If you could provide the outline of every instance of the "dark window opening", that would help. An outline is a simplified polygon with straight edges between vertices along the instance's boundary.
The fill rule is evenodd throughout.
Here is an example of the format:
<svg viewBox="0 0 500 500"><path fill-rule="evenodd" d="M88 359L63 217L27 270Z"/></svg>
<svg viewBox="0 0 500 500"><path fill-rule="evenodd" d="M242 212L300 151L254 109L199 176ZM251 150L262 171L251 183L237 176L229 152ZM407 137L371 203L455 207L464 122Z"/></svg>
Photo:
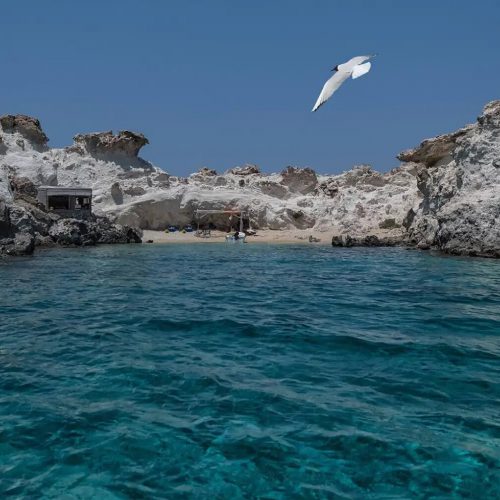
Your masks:
<svg viewBox="0 0 500 500"><path fill-rule="evenodd" d="M56 209L54 210L60 209L69 210L70 206L69 205L69 197L67 196L50 196L48 199L48 205L50 210Z"/></svg>

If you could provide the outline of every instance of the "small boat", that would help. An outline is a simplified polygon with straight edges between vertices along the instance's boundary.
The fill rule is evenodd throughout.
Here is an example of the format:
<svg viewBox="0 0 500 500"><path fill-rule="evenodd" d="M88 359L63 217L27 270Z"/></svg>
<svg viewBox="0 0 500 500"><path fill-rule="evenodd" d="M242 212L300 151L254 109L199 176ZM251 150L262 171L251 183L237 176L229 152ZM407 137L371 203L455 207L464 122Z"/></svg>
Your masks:
<svg viewBox="0 0 500 500"><path fill-rule="evenodd" d="M246 235L244 232L237 232L235 233L226 235L225 239L227 243L245 243Z"/></svg>
<svg viewBox="0 0 500 500"><path fill-rule="evenodd" d="M195 216L198 224L198 228L196 232L196 236L206 237L210 237L210 232L208 229L208 235L205 234L206 230L200 229L200 221L205 217L211 215L225 215L229 216L229 224L231 227L231 221L234 217L239 219L239 229L235 232L226 235L225 240L228 243L246 243L246 235L243 231L243 221L245 214L244 210L236 209L227 209L223 210L207 209L197 209L195 212Z"/></svg>

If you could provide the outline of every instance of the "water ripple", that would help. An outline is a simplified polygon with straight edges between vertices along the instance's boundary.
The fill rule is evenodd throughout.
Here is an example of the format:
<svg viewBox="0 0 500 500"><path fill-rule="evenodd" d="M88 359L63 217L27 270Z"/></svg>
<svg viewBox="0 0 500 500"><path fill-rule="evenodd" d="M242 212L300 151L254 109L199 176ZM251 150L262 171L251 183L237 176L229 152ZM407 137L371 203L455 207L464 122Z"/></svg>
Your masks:
<svg viewBox="0 0 500 500"><path fill-rule="evenodd" d="M442 257L396 249L340 249L300 246L146 245L45 251L35 258L0 263L0 492L3 497L28 498L445 498L494 498L499 496L500 432L497 413L500 406L500 262L486 260Z"/></svg>

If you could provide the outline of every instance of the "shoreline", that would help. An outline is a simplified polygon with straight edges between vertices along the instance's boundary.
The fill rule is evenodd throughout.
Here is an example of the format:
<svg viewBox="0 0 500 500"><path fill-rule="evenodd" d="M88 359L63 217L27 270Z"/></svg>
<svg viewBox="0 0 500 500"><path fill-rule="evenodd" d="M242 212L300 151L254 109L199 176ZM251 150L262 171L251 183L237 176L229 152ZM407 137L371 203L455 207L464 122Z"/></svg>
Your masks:
<svg viewBox="0 0 500 500"><path fill-rule="evenodd" d="M322 232L310 229L302 230L258 230L256 235L247 236L246 243L251 244L259 243L304 244L327 245L331 246L332 242L333 232ZM210 244L225 243L226 232L222 231L212 230L210 238L205 238L197 237L195 232L189 233L173 232L175 233L165 233L164 231L148 230L143 230L142 240L144 245L149 241L155 244L171 244L186 243L201 244L205 243ZM308 241L310 236L320 240L315 242Z"/></svg>

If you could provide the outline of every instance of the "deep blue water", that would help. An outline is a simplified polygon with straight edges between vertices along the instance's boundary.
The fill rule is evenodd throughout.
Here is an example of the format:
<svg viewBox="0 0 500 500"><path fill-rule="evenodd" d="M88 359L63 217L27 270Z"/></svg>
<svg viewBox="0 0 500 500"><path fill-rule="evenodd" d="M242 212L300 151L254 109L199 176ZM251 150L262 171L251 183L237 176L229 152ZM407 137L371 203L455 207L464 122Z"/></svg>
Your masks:
<svg viewBox="0 0 500 500"><path fill-rule="evenodd" d="M340 249L312 246L218 245L115 246L44 251L34 257L0 263L0 497L30 498L499 498L500 492L500 261L444 257L399 249Z"/></svg>

